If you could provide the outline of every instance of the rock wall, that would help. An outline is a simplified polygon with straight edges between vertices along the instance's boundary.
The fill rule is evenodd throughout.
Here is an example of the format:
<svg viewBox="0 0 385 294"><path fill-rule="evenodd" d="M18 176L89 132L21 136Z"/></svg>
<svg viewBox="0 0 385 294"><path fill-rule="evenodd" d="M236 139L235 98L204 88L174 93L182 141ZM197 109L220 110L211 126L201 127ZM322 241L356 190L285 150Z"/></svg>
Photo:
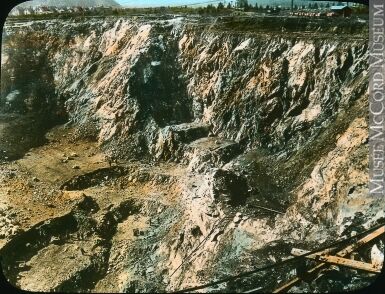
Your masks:
<svg viewBox="0 0 385 294"><path fill-rule="evenodd" d="M179 212L164 219L165 232L156 244L151 244L150 261L145 261L133 272L141 278L143 268L152 269L145 274L156 275L156 279L142 279L139 286L133 286L129 280L124 280L125 289L164 289L172 291L206 282L252 268L252 264L266 264L287 258L293 245L314 248L337 237L348 236L371 226L384 216L380 200L367 200L367 149L368 59L367 30L364 24L339 25L339 20L327 22L294 18L280 22L269 19L253 20L174 18L175 19L149 18L75 20L34 22L29 26L15 23L9 25L5 46L15 48L26 38L28 46L20 46L20 55L28 54L28 61L18 69L18 61L7 50L3 50L2 69L2 104L10 111L35 112L42 109L49 113L68 116L68 123L77 130L76 136L96 139L105 152L114 157L147 161L172 161L182 172L173 175L176 192L178 200L171 207ZM273 275L257 277L248 284L234 284L238 289L251 288L261 281L270 283L271 290L277 285L276 276L287 280L291 274L282 269ZM43 66L26 78L36 86L28 88L22 86L23 73L38 66ZM32 89L53 89L46 95L33 95ZM162 220L159 212L148 217ZM313 290L305 287L299 290L307 292ZM267 213L260 206L270 209Z"/></svg>
<svg viewBox="0 0 385 294"><path fill-rule="evenodd" d="M33 72L27 79L40 86L26 89L20 83L10 86L9 76L13 75L17 81L25 80L26 68L15 72L17 59L9 58L6 51L3 57L4 84L3 99L13 91L21 91L24 101L26 96L41 97L33 94L34 89L45 92L48 100L55 100L55 106L63 103L72 123L85 126L89 123L96 125L97 129L83 128L88 132L94 132L100 143L110 143L112 155L129 157L159 154L158 131L166 126L195 121L200 121L209 125L213 134L241 143L246 149L261 146L272 152L284 151L289 153L317 136L333 119L339 111L348 107L367 92L367 43L365 38L336 38L337 33L322 32L316 37L275 33L270 34L248 31L236 34L223 31L226 22L220 22L212 29L194 24L188 19L177 18L170 20L132 20L116 19L81 22L71 21L56 21L33 24L30 30L13 28L13 33L9 38L11 44L28 40L18 53L29 56L30 63L24 63L27 68L45 72ZM44 88L56 89L55 95ZM34 103L40 107L36 97Z"/></svg>

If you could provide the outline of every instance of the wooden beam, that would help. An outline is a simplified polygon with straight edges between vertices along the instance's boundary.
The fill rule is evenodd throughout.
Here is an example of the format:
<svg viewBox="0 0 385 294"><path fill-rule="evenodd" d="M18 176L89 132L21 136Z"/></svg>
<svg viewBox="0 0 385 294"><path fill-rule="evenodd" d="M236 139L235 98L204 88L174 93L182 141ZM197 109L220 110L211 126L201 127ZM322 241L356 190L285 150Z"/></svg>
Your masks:
<svg viewBox="0 0 385 294"><path fill-rule="evenodd" d="M385 226L382 226L371 233L362 238L355 243L348 246L342 250L336 253L336 255L342 257L346 256L350 254L363 245L373 240L381 235L385 232ZM301 281L300 277L296 277L286 283L273 291L272 293L279 293L288 291L291 288ZM320 264L307 271L308 274L313 274L317 272L326 266L328 264L322 263L320 263Z"/></svg>
<svg viewBox="0 0 385 294"><path fill-rule="evenodd" d="M271 292L274 293L280 293L288 291L290 289L301 281L302 280L298 277L296 277L291 280L273 291ZM306 272L309 274L312 274L317 272L322 269L325 265L325 263L321 263Z"/></svg>
<svg viewBox="0 0 385 294"><path fill-rule="evenodd" d="M380 269L374 265L370 263L362 262L344 258L338 256L326 255L317 254L314 254L306 256L306 258L310 259L324 262L332 264L351 268L359 270L361 270L373 273L380 273ZM292 255L299 256L308 253L309 251L294 248L291 252Z"/></svg>
<svg viewBox="0 0 385 294"><path fill-rule="evenodd" d="M355 243L352 244L348 246L344 249L338 252L336 255L342 257L346 256L357 250L358 248L367 243L373 240L383 234L384 234L385 230L385 226L383 226L379 228L366 236L362 238Z"/></svg>
<svg viewBox="0 0 385 294"><path fill-rule="evenodd" d="M380 273L381 271L376 265L369 263L354 260L330 255L327 255L323 256L317 256L316 260L322 261L328 263L352 268L369 272L374 273Z"/></svg>

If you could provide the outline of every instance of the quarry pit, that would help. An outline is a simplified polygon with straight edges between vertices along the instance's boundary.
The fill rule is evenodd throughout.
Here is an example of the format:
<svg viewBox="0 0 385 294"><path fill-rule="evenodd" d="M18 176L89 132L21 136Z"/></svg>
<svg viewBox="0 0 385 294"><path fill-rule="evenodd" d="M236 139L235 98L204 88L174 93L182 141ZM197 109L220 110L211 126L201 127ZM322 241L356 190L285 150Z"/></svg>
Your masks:
<svg viewBox="0 0 385 294"><path fill-rule="evenodd" d="M2 270L8 281L17 288L32 291L95 292L173 292L205 284L290 258L292 247L313 251L340 239L351 237L384 222L384 199L368 198L368 24L356 21L290 18L258 17L183 17L135 16L56 20L8 21L3 31L0 114L0 249ZM315 280L299 282L290 292L332 292L359 289L375 281L376 275L336 266L326 268ZM256 288L265 293L296 276L296 265L285 265L232 281L205 288L202 292L242 292ZM384 241L378 239L355 255L354 259L369 262L374 248L383 252Z"/></svg>

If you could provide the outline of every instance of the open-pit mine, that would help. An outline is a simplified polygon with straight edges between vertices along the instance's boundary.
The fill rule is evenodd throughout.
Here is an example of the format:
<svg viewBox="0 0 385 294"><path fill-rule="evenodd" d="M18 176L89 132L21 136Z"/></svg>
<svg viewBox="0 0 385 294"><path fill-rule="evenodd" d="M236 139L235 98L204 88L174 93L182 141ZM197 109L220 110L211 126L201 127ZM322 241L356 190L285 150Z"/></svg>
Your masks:
<svg viewBox="0 0 385 294"><path fill-rule="evenodd" d="M384 199L369 197L368 180L368 24L357 20L286 17L180 17L150 16L72 18L68 19L7 20L2 36L0 118L0 255L3 274L14 287L32 291L99 292L172 292L185 290L203 292L272 292L297 278L285 291L294 292L327 292L359 289L373 282L382 266L384 243L380 238L367 237L362 247L336 254L350 244L334 245L340 239L355 245L365 232L384 223ZM296 253L325 249L329 247L327 256L351 261L352 266L345 266L336 261L319 268L316 276L306 279L303 273L317 265L310 255L290 261ZM373 265L372 270L356 268L361 264ZM262 267L256 273L241 275Z"/></svg>

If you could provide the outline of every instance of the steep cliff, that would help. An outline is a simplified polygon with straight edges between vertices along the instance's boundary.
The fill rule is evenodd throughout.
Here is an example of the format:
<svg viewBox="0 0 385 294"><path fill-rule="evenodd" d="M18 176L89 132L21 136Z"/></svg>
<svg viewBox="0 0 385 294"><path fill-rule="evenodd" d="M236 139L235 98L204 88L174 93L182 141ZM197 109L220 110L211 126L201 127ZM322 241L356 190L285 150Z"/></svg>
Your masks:
<svg viewBox="0 0 385 294"><path fill-rule="evenodd" d="M148 240L149 260L138 247L142 243L126 244L123 250L132 250L141 261L126 260L127 276L119 276L120 286L113 290L175 290L252 268L253 261L262 264L286 258L291 245L312 247L369 227L385 216L381 210L381 199L368 199L367 163L368 44L365 24L355 22L348 25L337 19L328 24L322 20L296 19L277 21L269 18L258 20L176 18L172 19L112 19L104 19L32 22L29 27L17 23L9 24L2 57L2 108L9 112L38 113L57 119L68 119L66 126L73 129L74 141L92 138L109 157L124 161L140 162L149 166L137 169L135 179L144 184L142 194L153 200L161 198L154 189L164 191L169 206L163 214L147 203L143 209L148 218L164 222ZM105 174L92 173L65 183L61 187L77 190L94 185L88 177L103 178ZM88 288L108 290L109 273L98 269L101 279ZM56 287L50 286L45 289L77 289L70 279ZM267 290L275 285L265 276L249 281L250 285L265 278ZM106 177L127 177L131 172L120 171ZM352 289L361 284L345 273ZM144 273L154 279L140 279L141 270L152 269ZM275 273L283 279L291 275L283 270ZM274 213L258 210L261 206L270 208ZM113 244L109 250L113 257L117 250ZM328 290L341 290L338 282ZM236 285L247 288L249 283ZM362 212L362 205L370 208Z"/></svg>
<svg viewBox="0 0 385 294"><path fill-rule="evenodd" d="M167 21L148 22L125 20L113 20L89 22L80 24L55 22L45 24L45 31L36 30L32 33L24 29L12 38L31 42L23 45L30 52L19 51L33 63L25 66L47 70L41 75L40 86L54 87L61 100L66 101L68 113L74 123L98 121L98 138L101 143L132 136L136 143L149 153L153 153L153 140L160 128L170 125L198 120L210 124L212 133L241 143L249 148L263 146L274 152L285 150L289 152L311 140L342 110L364 95L366 90L367 46L366 41L356 37L336 38L336 33L320 32L313 39L296 34L286 36L278 33L266 34L257 31L266 24L256 24L257 32L248 31L237 34L221 31L221 27L226 25L226 20L209 30L200 26L190 25L180 18ZM15 73L17 82L25 78L25 70ZM133 156L133 152L127 152L127 156ZM11 38L10 42L19 42Z"/></svg>

